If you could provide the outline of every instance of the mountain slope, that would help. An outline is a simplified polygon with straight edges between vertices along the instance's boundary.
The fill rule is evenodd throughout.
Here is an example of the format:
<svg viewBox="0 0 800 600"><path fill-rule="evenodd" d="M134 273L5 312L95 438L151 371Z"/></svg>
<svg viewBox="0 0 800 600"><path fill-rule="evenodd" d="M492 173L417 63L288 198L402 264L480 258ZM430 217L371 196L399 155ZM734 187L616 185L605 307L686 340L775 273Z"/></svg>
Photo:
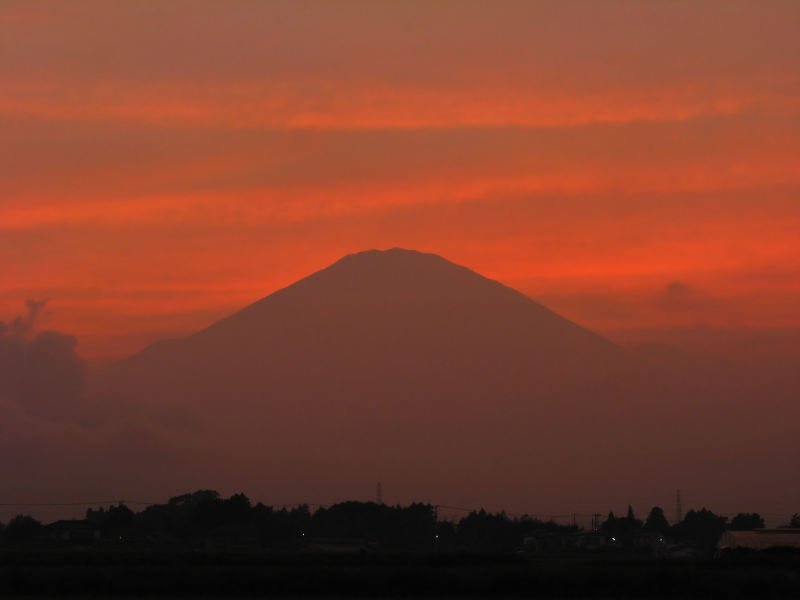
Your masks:
<svg viewBox="0 0 800 600"><path fill-rule="evenodd" d="M641 364L616 345L556 314L522 294L434 255L393 248L350 255L185 339L158 343L109 369L102 382L103 394L175 425L174 438L198 454L197 482L211 473L222 481L267 481L296 495L353 496L357 488L388 478L409 499L421 491L459 498L531 493L526 482L511 474L532 470L577 492L596 480L595 460L615 460L614 470L631 469L623 448L635 448L653 418L654 392L642 392ZM203 453L209 444L223 448L231 463Z"/></svg>
<svg viewBox="0 0 800 600"><path fill-rule="evenodd" d="M257 369L242 381L225 383L244 387L258 383L264 373L277 370L302 376L338 367L353 371L367 368L390 372L396 368L445 371L450 367L491 366L502 371L521 370L545 378L556 373L567 373L572 380L603 375L621 367L629 359L624 351L605 339L569 321L514 290L434 255L399 249L369 251L345 257L329 267L267 297L185 339L160 342L109 370L117 375L128 372L142 381L138 369L171 371L158 377L158 381L176 379L181 368L188 367L192 378L198 376L198 368L236 372L243 378L247 369Z"/></svg>

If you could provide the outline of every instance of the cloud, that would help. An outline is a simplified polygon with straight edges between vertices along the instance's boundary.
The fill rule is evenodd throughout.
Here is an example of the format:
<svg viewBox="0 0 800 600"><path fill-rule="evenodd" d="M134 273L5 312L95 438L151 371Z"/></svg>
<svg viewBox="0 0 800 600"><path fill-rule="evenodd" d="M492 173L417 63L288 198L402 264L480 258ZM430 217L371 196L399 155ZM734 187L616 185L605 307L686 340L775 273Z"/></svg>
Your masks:
<svg viewBox="0 0 800 600"><path fill-rule="evenodd" d="M452 88L389 83L344 84L334 81L264 83L260 81L221 81L199 84L186 82L135 84L125 81L90 83L59 80L55 83L21 81L0 102L0 116L25 119L167 126L173 128L275 129L329 131L505 127L549 128L599 124L621 124L641 122L680 122L702 117L742 115L768 107L771 112L797 112L797 102L778 93L741 90L730 84L719 84L724 93L713 90L698 93L698 84L676 88L641 86L614 91L568 94L511 86L481 90L465 86Z"/></svg>
<svg viewBox="0 0 800 600"><path fill-rule="evenodd" d="M187 415L173 415L169 409L147 407L95 394L88 383L86 364L75 354L76 338L54 331L40 331L39 324L46 302L28 300L26 313L0 324L0 478L13 493L13 499L25 502L66 502L89 498L147 497L155 489L162 490L174 484L174 475L188 459L181 444L185 442ZM76 516L74 508L38 509L33 513L46 520ZM14 513L0 506L0 522L9 519Z"/></svg>
<svg viewBox="0 0 800 600"><path fill-rule="evenodd" d="M86 365L75 353L76 339L72 336L53 331L36 332L36 322L47 301L27 300L27 315L18 316L7 324L0 321L0 401L15 403L29 415L45 420L69 420L77 417L79 407L84 397L86 374Z"/></svg>
<svg viewBox="0 0 800 600"><path fill-rule="evenodd" d="M656 296L653 300L652 305L655 310L680 312L686 314L706 313L711 310L724 308L725 301L721 298L715 297L700 289L681 281L673 281L666 285Z"/></svg>
<svg viewBox="0 0 800 600"><path fill-rule="evenodd" d="M662 295L666 298L683 298L690 294L691 288L687 284L677 281L668 284L665 288Z"/></svg>
<svg viewBox="0 0 800 600"><path fill-rule="evenodd" d="M7 325L0 321L0 337L4 334L7 328L10 335L17 337L24 337L30 333L41 311L47 303L47 300L36 301L29 298L26 302L26 306L28 310L28 314L18 316Z"/></svg>
<svg viewBox="0 0 800 600"><path fill-rule="evenodd" d="M154 423L153 414L123 401L94 395L87 381L87 367L75 352L76 338L54 331L40 331L39 324L46 302L28 300L26 313L0 324L0 477L14 493L14 499L33 502L45 502L49 498L60 502L84 498L140 496L148 493L154 479L161 481L178 469L176 461L182 455L172 433L176 419L161 419L166 426ZM41 513L38 517L48 519L75 516L65 508L63 513ZM0 508L0 521L12 516Z"/></svg>

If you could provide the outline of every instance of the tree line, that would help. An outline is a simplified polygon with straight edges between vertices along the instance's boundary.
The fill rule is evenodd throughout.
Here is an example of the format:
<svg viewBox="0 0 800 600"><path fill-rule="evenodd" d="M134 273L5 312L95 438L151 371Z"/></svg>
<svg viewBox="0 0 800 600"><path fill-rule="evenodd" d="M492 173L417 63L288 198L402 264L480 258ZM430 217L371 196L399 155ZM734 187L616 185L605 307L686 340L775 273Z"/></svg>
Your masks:
<svg viewBox="0 0 800 600"><path fill-rule="evenodd" d="M687 543L702 549L713 548L725 530L750 530L765 527L765 520L757 513L739 513L729 521L727 517L718 515L705 508L698 510L690 510L680 522L670 525L660 507L653 507L645 521L637 519L630 505L625 517L616 517L612 511L599 529L605 534L618 540L622 546L632 545L637 535L650 533L659 534L667 541ZM800 515L794 514L789 523L782 526L789 528L800 528Z"/></svg>
<svg viewBox="0 0 800 600"><path fill-rule="evenodd" d="M437 549L457 549L495 552L514 551L527 536L577 536L584 531L575 525L564 525L529 517L511 517L503 512L474 511L456 522L439 520L434 505L418 503L405 506L349 501L311 511L307 505L279 509L259 503L253 505L243 493L224 498L212 489L172 497L166 504L154 504L136 513L124 504L86 511L85 520L60 522L44 525L30 516L18 515L5 526L0 523L0 544L7 546L41 543L59 543L65 540L124 545L161 545L180 547L201 547L205 544L238 545L268 549L300 549L328 543L357 543L383 549L426 551ZM751 529L764 526L764 521L757 513L740 513L731 520L705 509L689 511L681 522L670 526L661 507L654 507L644 521L637 519L630 506L625 517L617 517L612 513L603 521L597 533L615 541L621 548L633 547L637 535L656 534L670 541L687 543L699 547L713 547L725 529ZM800 515L795 514L788 526L800 528Z"/></svg>

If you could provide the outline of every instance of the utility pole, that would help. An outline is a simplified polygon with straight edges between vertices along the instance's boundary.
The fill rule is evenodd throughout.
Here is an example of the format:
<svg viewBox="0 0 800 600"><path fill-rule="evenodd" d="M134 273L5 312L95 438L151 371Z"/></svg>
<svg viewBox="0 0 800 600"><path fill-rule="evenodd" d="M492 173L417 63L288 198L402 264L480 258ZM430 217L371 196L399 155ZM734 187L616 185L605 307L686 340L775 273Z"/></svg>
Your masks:
<svg viewBox="0 0 800 600"><path fill-rule="evenodd" d="M592 525L591 527L593 532L597 532L600 530L601 514L599 513L594 513L592 516Z"/></svg>

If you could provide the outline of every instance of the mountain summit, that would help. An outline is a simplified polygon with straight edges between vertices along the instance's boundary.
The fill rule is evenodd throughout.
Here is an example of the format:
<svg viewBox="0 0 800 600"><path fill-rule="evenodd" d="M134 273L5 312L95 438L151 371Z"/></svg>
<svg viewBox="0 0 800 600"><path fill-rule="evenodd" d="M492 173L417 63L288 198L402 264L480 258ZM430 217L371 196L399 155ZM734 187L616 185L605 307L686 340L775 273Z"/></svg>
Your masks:
<svg viewBox="0 0 800 600"><path fill-rule="evenodd" d="M108 370L104 383L105 393L159 415L192 421L185 443L198 444L197 434L223 438L235 459L231 464L203 467L238 476L266 481L302 496L332 489L351 497L359 486L388 478L412 500L416 489L447 494L464 484L480 499L507 479L513 468L529 469L572 436L597 437L597 452L608 446L605 428L621 414L639 414L644 403L631 391L637 364L625 351L600 336L565 319L521 293L435 255L397 248L384 251L372 250L350 255L187 338L157 343ZM497 472L498 460L512 469Z"/></svg>
<svg viewBox="0 0 800 600"><path fill-rule="evenodd" d="M462 359L480 360L475 366L497 363L495 367L504 371L516 365L527 371L569 370L571 379L580 376L571 367L580 363L580 372L600 375L625 353L600 336L573 323L518 292L438 256L394 247L386 251L371 250L345 256L330 266L264 298L188 338L157 343L116 367L122 370L136 364L167 360L172 364L189 362L196 368L200 359L214 361L210 368L223 363L274 365L279 362L289 369L296 358L305 373L347 358L350 368L369 365L374 369L429 360L423 369L461 365Z"/></svg>

